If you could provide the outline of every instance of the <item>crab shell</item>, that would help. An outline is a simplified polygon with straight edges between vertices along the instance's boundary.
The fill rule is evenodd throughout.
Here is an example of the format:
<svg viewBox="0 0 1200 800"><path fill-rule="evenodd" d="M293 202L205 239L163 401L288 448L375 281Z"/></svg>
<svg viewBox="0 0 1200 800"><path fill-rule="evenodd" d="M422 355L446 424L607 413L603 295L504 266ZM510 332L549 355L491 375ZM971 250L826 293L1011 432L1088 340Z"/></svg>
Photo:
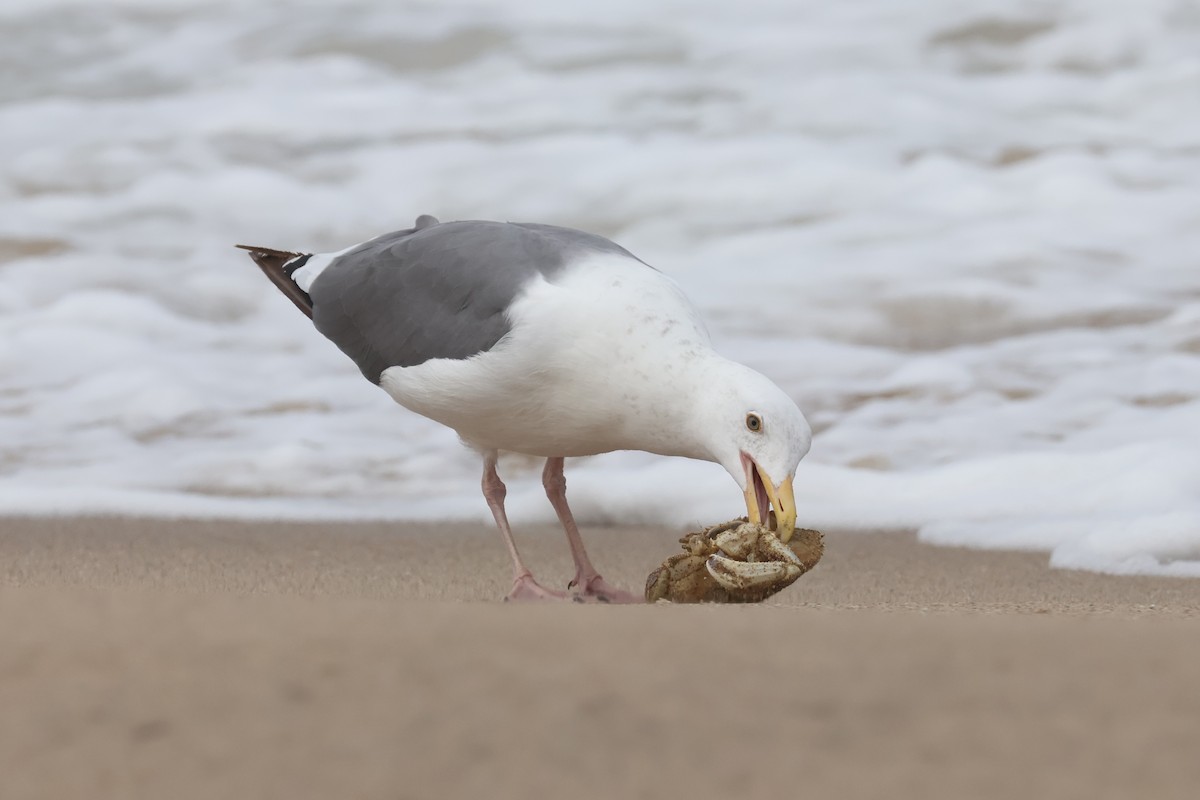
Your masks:
<svg viewBox="0 0 1200 800"><path fill-rule="evenodd" d="M669 558L648 576L645 593L648 603L663 600L681 603L738 603L759 602L787 587L814 566L823 555L823 537L819 531L796 528L788 543L783 543L771 530L739 518L680 538L684 552Z"/></svg>

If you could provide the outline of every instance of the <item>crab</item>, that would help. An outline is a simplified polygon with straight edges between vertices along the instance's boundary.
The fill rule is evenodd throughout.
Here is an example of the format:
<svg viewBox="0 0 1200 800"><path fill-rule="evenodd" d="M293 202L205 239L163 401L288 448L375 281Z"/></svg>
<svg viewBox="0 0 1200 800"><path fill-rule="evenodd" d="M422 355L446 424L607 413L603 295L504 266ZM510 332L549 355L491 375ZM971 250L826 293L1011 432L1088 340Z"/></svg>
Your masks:
<svg viewBox="0 0 1200 800"><path fill-rule="evenodd" d="M797 528L786 543L768 528L741 518L709 527L703 531L690 533L679 540L685 552L670 557L648 576L645 591L646 602L665 600L678 603L742 603L759 602L789 586L816 564L823 554L823 536L819 531Z"/></svg>

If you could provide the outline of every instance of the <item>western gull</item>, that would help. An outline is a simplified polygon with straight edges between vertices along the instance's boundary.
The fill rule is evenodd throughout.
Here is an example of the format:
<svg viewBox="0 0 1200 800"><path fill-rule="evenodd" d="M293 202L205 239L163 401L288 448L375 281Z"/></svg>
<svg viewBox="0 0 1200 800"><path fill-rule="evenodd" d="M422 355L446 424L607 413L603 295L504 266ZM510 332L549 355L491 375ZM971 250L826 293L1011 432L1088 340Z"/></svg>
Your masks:
<svg viewBox="0 0 1200 800"><path fill-rule="evenodd" d="M565 496L564 458L633 449L719 463L742 488L749 520L775 525L786 542L797 519L792 480L798 463L811 447L811 428L791 398L762 374L717 354L699 314L675 282L605 237L553 225L478 221L442 222L423 214L412 228L391 232L335 253L314 254L240 245L322 333L356 363L362 374L403 406L454 429L483 459L482 491L512 559L513 583L508 599L580 599L619 602L638 598L606 582L591 564ZM568 538L576 570L569 595L538 584L520 557L504 509L505 487L496 470L500 451L546 458L542 484Z"/></svg>

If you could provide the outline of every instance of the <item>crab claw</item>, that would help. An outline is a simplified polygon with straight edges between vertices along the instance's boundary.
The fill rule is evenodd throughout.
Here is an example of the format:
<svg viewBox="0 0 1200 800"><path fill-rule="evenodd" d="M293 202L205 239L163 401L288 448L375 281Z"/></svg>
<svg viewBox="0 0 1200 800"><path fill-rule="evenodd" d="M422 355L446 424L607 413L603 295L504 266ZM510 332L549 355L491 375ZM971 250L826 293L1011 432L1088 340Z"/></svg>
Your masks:
<svg viewBox="0 0 1200 800"><path fill-rule="evenodd" d="M730 592L741 593L773 587L781 583L789 583L797 579L804 571L795 563L776 561L748 562L738 561L719 555L711 555L706 562L707 571L718 583Z"/></svg>
<svg viewBox="0 0 1200 800"><path fill-rule="evenodd" d="M797 554L787 545L774 535L769 533L759 537L758 546L776 561L791 563L797 566L803 571L807 571L808 568Z"/></svg>

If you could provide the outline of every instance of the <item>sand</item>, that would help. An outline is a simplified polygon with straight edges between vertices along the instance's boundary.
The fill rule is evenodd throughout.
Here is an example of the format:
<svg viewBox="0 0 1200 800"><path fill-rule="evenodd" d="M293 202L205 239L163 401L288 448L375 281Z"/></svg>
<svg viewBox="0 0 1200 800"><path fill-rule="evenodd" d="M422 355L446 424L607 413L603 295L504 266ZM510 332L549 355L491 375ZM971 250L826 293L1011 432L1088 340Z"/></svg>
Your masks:
<svg viewBox="0 0 1200 800"><path fill-rule="evenodd" d="M783 797L1194 797L1200 782L1200 581L1121 577L1051 570L1042 554L933 549L901 534L830 534L823 563L766 605L750 607L506 605L495 601L508 588L505 555L495 532L473 525L376 524L324 525L160 521L108 518L0 521L0 798ZM675 546L678 531L597 528L583 532L607 577L634 589ZM571 574L565 544L555 530L538 529L518 534L537 573L556 585Z"/></svg>

